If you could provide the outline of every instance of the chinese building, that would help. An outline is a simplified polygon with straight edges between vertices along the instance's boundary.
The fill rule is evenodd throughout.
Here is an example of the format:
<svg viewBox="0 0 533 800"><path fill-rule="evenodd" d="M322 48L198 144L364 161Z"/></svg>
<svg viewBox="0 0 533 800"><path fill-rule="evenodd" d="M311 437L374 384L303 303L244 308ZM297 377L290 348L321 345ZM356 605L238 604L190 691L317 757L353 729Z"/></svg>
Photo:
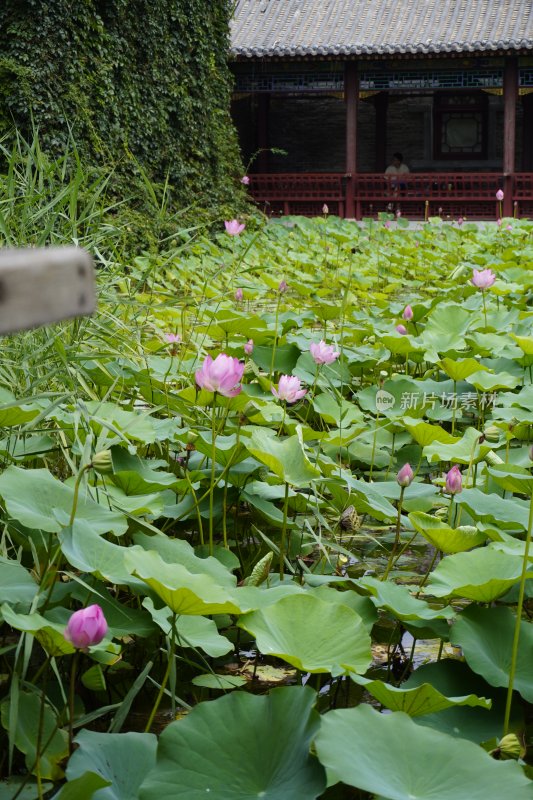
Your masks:
<svg viewBox="0 0 533 800"><path fill-rule="evenodd" d="M238 0L232 23L232 64L235 77L233 111L245 162L250 161L250 191L267 213L319 213L325 202L332 212L351 218L377 215L379 211L398 210L414 219L436 214L484 219L514 215L533 216L533 3L529 0L281 0ZM383 174L397 151L410 171L399 178ZM504 191L503 209L494 197L499 188Z"/></svg>

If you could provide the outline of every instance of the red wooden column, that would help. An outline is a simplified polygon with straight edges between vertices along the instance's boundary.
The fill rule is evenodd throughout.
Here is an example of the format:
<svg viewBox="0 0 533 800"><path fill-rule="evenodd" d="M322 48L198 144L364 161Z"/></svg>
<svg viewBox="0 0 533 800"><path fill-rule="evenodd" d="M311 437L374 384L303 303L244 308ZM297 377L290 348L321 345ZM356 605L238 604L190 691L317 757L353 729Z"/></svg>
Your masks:
<svg viewBox="0 0 533 800"><path fill-rule="evenodd" d="M346 190L345 215L348 218L361 218L360 203L355 201L355 177L357 170L357 107L359 88L359 83L357 69L357 63L353 61L346 61L345 66L345 75L344 88L346 107Z"/></svg>
<svg viewBox="0 0 533 800"><path fill-rule="evenodd" d="M518 62L516 57L512 57L505 60L503 83L504 113L503 173L504 177L504 191L503 212L505 216L513 216L513 195L515 163L516 123L516 109L518 93Z"/></svg>
<svg viewBox="0 0 533 800"><path fill-rule="evenodd" d="M269 117L270 93L258 93L257 121L257 145L259 152L257 160L258 172L263 173L268 172L269 160L269 128L268 121Z"/></svg>
<svg viewBox="0 0 533 800"><path fill-rule="evenodd" d="M375 169L377 173L384 173L387 165L387 116L389 96L387 92L381 92L375 96L374 104L375 106Z"/></svg>

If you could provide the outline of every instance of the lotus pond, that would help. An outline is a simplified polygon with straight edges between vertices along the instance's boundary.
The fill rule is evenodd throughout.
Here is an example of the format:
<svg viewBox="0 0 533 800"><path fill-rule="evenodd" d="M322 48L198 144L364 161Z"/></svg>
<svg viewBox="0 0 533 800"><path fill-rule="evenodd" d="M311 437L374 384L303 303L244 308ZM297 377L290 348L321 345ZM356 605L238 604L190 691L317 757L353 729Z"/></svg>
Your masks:
<svg viewBox="0 0 533 800"><path fill-rule="evenodd" d="M291 218L268 226L252 218L241 232L218 223L210 237L199 230L180 230L161 255L142 254L124 264L111 233L98 229L98 245L87 238L98 262L99 308L97 316L4 338L0 371L0 710L0 799L106 800L380 798L394 800L520 800L533 797L533 555L529 548L533 520L532 433L533 417L533 223L506 219L501 226L434 220L417 228L402 222L357 225L327 216L314 220Z"/></svg>

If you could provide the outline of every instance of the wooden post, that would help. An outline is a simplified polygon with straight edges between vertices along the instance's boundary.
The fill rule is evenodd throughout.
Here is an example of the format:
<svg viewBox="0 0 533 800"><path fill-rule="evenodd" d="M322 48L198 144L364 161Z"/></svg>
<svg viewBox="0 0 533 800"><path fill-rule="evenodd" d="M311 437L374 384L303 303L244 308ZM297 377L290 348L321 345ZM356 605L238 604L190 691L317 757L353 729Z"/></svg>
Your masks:
<svg viewBox="0 0 533 800"><path fill-rule="evenodd" d="M346 61L345 66L345 79L346 125L346 188L345 217L350 218L360 218L361 214L360 203L355 198L355 178L357 171L357 107L359 87L357 68L357 63L353 61Z"/></svg>
<svg viewBox="0 0 533 800"><path fill-rule="evenodd" d="M523 95L522 100L523 113L522 122L522 171L533 171L533 93Z"/></svg>
<svg viewBox="0 0 533 800"><path fill-rule="evenodd" d="M513 195L515 164L516 118L516 108L518 93L518 64L516 56L505 59L503 86L504 108L504 126L503 161L504 191L503 212L505 216L513 216Z"/></svg>
<svg viewBox="0 0 533 800"><path fill-rule="evenodd" d="M258 149L260 150L257 161L258 169L258 173L267 173L269 166L269 117L270 93L258 93L257 124L257 139Z"/></svg>
<svg viewBox="0 0 533 800"><path fill-rule="evenodd" d="M388 92L381 92L375 96L374 104L375 106L375 171L378 173L384 173L387 165L387 119L388 103L389 99Z"/></svg>
<svg viewBox="0 0 533 800"><path fill-rule="evenodd" d="M91 314L95 307L94 272L92 260L88 253L78 247L27 249L15 250L5 249L0 252L0 334L6 334L77 316Z"/></svg>

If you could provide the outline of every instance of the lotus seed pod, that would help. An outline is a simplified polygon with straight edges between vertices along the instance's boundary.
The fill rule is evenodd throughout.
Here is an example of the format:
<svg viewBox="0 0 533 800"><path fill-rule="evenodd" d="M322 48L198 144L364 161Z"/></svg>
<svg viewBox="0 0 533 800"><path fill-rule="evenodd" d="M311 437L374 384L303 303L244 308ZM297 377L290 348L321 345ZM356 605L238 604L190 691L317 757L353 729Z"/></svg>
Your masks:
<svg viewBox="0 0 533 800"><path fill-rule="evenodd" d="M340 526L345 530L350 531L354 531L359 529L361 525L361 519L358 514L354 506L350 504L342 513L340 519Z"/></svg>
<svg viewBox="0 0 533 800"><path fill-rule="evenodd" d="M113 463L111 450L102 450L95 454L91 462L92 468L99 474L104 475L113 473Z"/></svg>

